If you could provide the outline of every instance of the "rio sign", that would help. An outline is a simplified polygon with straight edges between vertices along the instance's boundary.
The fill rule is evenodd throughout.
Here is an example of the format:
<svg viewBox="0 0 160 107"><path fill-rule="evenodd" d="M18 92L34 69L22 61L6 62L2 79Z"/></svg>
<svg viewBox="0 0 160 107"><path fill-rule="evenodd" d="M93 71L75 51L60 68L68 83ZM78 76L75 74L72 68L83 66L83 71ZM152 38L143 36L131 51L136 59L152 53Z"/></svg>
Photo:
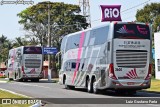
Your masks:
<svg viewBox="0 0 160 107"><path fill-rule="evenodd" d="M102 21L101 19L102 22L107 21L121 21L121 17L120 12L121 5L99 5L101 6L102 14Z"/></svg>

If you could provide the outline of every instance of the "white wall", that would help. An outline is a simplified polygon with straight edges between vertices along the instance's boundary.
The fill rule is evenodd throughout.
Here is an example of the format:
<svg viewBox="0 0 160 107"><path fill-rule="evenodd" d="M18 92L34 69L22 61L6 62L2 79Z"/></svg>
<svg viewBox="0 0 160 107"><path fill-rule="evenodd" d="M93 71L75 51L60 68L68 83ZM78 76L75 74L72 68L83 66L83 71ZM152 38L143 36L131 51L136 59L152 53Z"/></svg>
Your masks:
<svg viewBox="0 0 160 107"><path fill-rule="evenodd" d="M154 33L154 38L155 52L155 77L156 79L160 79L160 32L156 33ZM159 59L159 64L158 62ZM159 67L158 68L158 66L159 66Z"/></svg>

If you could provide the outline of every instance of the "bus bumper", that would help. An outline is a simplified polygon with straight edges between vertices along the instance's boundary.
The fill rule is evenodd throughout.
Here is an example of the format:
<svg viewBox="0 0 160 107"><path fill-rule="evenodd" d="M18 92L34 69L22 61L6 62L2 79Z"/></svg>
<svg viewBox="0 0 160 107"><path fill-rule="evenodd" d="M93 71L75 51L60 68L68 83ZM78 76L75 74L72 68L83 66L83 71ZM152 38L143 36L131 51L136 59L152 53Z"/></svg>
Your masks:
<svg viewBox="0 0 160 107"><path fill-rule="evenodd" d="M23 75L22 79L42 79L43 77L43 75L41 74L39 75Z"/></svg>
<svg viewBox="0 0 160 107"><path fill-rule="evenodd" d="M142 82L135 81L137 82L133 81L135 82L131 81L133 82L129 81L130 82L126 81L127 82L123 81L123 84L122 84L121 80L119 83L119 80L115 80L111 79L107 82L109 83L105 85L107 86L97 88L99 89L103 89L102 90L106 89L121 90L125 89L124 90L126 89L133 90L138 90L150 88L151 81L150 80L146 80ZM124 84L126 85L122 85Z"/></svg>
<svg viewBox="0 0 160 107"><path fill-rule="evenodd" d="M108 86L109 87L113 89L131 89L138 90L150 88L150 82L151 84L150 80L143 80L143 82L137 81L125 81L113 80L111 79Z"/></svg>

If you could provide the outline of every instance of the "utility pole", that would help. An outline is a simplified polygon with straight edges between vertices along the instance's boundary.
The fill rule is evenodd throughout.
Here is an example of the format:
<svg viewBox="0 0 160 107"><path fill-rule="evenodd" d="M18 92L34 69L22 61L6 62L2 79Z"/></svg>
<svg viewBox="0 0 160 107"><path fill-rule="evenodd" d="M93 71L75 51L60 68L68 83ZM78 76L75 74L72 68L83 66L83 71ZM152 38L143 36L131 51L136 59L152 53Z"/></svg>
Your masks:
<svg viewBox="0 0 160 107"><path fill-rule="evenodd" d="M48 47L51 47L51 41L50 28L50 2L48 2ZM49 53L48 58L48 81L51 81L51 55Z"/></svg>
<svg viewBox="0 0 160 107"><path fill-rule="evenodd" d="M89 25L90 28L91 26L91 20L90 9L89 0L79 0L79 5L82 10L83 17L84 15L86 18L86 20Z"/></svg>

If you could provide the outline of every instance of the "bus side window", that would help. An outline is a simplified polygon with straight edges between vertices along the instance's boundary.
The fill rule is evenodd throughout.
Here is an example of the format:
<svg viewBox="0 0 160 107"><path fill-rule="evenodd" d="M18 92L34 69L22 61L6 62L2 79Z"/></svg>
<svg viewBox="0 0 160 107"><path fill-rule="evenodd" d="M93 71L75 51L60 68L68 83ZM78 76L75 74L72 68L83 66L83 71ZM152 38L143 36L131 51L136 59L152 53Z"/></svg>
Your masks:
<svg viewBox="0 0 160 107"><path fill-rule="evenodd" d="M74 69L76 68L76 63L74 62L72 62L71 68Z"/></svg>
<svg viewBox="0 0 160 107"><path fill-rule="evenodd" d="M78 69L76 70L79 70L80 64L79 62L78 64Z"/></svg>
<svg viewBox="0 0 160 107"><path fill-rule="evenodd" d="M110 51L110 42L108 42L107 46L107 50Z"/></svg>
<svg viewBox="0 0 160 107"><path fill-rule="evenodd" d="M9 64L9 67L12 67L12 64Z"/></svg>
<svg viewBox="0 0 160 107"><path fill-rule="evenodd" d="M82 71L84 67L84 63L83 63L81 68L81 72Z"/></svg>

